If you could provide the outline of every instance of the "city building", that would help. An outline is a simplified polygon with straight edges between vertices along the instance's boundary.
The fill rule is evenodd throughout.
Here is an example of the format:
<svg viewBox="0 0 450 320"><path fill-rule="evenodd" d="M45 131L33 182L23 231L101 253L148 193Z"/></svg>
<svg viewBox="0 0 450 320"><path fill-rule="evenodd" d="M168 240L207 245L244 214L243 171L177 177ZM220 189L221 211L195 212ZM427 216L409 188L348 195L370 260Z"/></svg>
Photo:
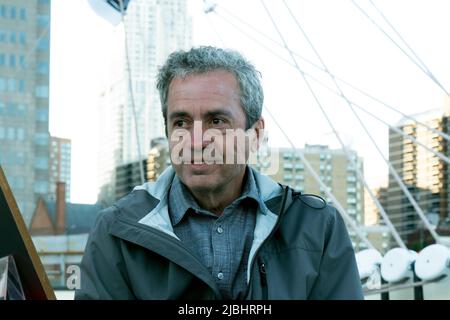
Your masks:
<svg viewBox="0 0 450 320"><path fill-rule="evenodd" d="M50 193L49 197L52 199L56 199L56 188L57 182L64 182L66 186L66 202L70 202L71 169L71 140L62 138L55 137L51 137L50 156Z"/></svg>
<svg viewBox="0 0 450 320"><path fill-rule="evenodd" d="M278 161L278 170L268 175L276 181L281 183L286 184L303 193L316 194L324 197L327 201L331 202L324 191L306 168L304 164L301 160L298 152L302 152L305 157L324 183L326 185L348 213L357 223L364 224L364 195L363 184L358 180L357 176L356 169L348 159L344 151L340 149L329 149L329 147L324 145L306 145L304 149L296 150L288 148L278 149L278 157L274 161ZM363 161L361 157L358 157L355 151L349 150L351 156L359 168L363 173ZM264 161L260 161L256 168L265 174L269 167L273 169L274 164L265 164Z"/></svg>
<svg viewBox="0 0 450 320"><path fill-rule="evenodd" d="M326 195L325 191L313 177L301 160L299 153L302 153L327 187L357 225L364 226L364 185L358 179L356 169L343 150L339 149L331 149L327 146L323 145L306 145L305 148L296 150L290 148L270 149L262 148L264 155L258 155L258 159L255 168L280 183L288 185L303 193L320 195L327 201L332 204L331 199ZM349 150L350 155L361 172L363 172L363 160L353 150ZM351 237L354 247L364 248L365 244L357 240L355 232L349 228L349 233Z"/></svg>
<svg viewBox="0 0 450 320"><path fill-rule="evenodd" d="M0 164L4 170L25 221L28 225L38 197L49 193L49 153L50 139L49 130L49 69L50 47L50 0L1 0L0 5Z"/></svg>
<svg viewBox="0 0 450 320"><path fill-rule="evenodd" d="M391 242L391 237L389 228L385 225L381 224L377 224L379 225L363 226L361 229L362 232L372 244L379 252L383 254L387 252L391 247L392 243ZM356 247L357 250L368 249L364 246L360 246L364 243L359 242L359 247Z"/></svg>
<svg viewBox="0 0 450 320"><path fill-rule="evenodd" d="M389 135L389 159L410 192L432 225L438 229L442 228L447 229L450 221L449 165L437 156L394 130L390 128ZM411 248L419 250L428 243L434 242L429 233L424 227L417 213L395 179L390 175L388 188L386 209L394 225L402 238ZM434 132L408 118L404 118L395 126L404 133L411 136L419 142L436 152L448 155L449 142ZM446 133L450 132L450 124L449 120L450 108L445 109L435 109L419 114L411 116L432 128ZM446 230L441 230L446 234Z"/></svg>
<svg viewBox="0 0 450 320"><path fill-rule="evenodd" d="M148 154L148 157L142 161L145 174L146 181L155 181L164 170L170 165L170 161L167 140L165 137L152 139L151 148ZM135 186L141 185L139 162L132 162L117 167L116 170L115 201L132 191Z"/></svg>
<svg viewBox="0 0 450 320"><path fill-rule="evenodd" d="M113 61L111 80L109 84L101 94L99 108L99 200L103 203L113 203L116 193L116 168L133 162L143 161L151 148L150 141L165 134L163 119L155 80L158 66L162 65L169 54L176 50L190 48L192 23L187 11L187 0L134 0L129 4L125 20L129 59L130 73L128 73L123 36L118 29L118 39L122 46L118 46ZM132 102L135 106L139 143L137 142ZM131 76L131 91L129 86L128 77ZM137 146L140 145L140 153Z"/></svg>
<svg viewBox="0 0 450 320"><path fill-rule="evenodd" d="M378 209L375 203L372 199L368 191L365 188L365 201L364 216L365 226L372 226L377 225L382 222L382 218ZM380 204L386 212L387 198L387 187L380 187L372 190L372 193L377 199Z"/></svg>
<svg viewBox="0 0 450 320"><path fill-rule="evenodd" d="M160 175L167 167L171 165L168 142L165 137L160 137L162 138L157 138L153 139L151 144L151 148L148 155L147 162L147 168L146 172L147 180L152 182L157 180Z"/></svg>
<svg viewBox="0 0 450 320"><path fill-rule="evenodd" d="M43 264L48 277L52 285L56 289L61 288L66 289L67 271L68 266L79 266L87 243L89 233L93 226L98 214L103 207L98 204L78 204L66 202L65 187L65 182L58 182L56 189L56 200L51 200L41 197L38 200L31 221L29 231L37 251Z"/></svg>

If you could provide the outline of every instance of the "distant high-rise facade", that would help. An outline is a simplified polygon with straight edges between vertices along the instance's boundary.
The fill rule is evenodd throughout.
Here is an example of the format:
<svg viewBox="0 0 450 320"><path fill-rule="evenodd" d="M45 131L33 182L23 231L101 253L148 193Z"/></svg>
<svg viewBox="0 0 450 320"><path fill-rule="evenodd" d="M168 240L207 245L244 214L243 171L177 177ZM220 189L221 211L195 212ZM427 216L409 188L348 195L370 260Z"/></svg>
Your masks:
<svg viewBox="0 0 450 320"><path fill-rule="evenodd" d="M145 178L146 182L154 182L159 176L170 164L168 145L167 139L164 137L152 139L151 148L146 159L141 161L145 171ZM141 185L140 176L139 162L137 161L121 165L116 168L115 191L115 200L118 200L133 190L136 185Z"/></svg>
<svg viewBox="0 0 450 320"><path fill-rule="evenodd" d="M29 223L39 195L49 195L49 149L50 145L49 124L49 70L50 48L50 0L0 0L0 164L4 169L26 223Z"/></svg>
<svg viewBox="0 0 450 320"><path fill-rule="evenodd" d="M305 166L297 152L302 152L305 157L324 183L329 189L354 221L362 225L364 224L364 189L363 184L357 179L357 172L351 161L347 158L346 153L340 149L331 149L327 146L321 145L306 145L304 149L296 150L287 148L278 150L279 154L276 160L278 168L275 173L267 174L273 179L278 182L288 185L304 193L320 195L324 197L327 201L332 201L326 195L325 191L319 185ZM350 154L359 169L363 173L363 163L362 158L358 157L355 151L349 150ZM273 169L274 164L264 163L264 159L261 159L256 166L262 173L266 173L267 167Z"/></svg>
<svg viewBox="0 0 450 320"><path fill-rule="evenodd" d="M71 140L69 139L55 137L51 137L50 156L50 198L56 199L56 190L57 182L65 182L65 198L66 202L70 202L71 169Z"/></svg>
<svg viewBox="0 0 450 320"><path fill-rule="evenodd" d="M431 152L390 128L389 135L389 159L416 201L431 223L437 227L450 218L450 201L449 186L450 180L448 164ZM394 178L390 175L387 196L387 211L394 225L402 238L409 246L419 249L424 246L429 238L423 228L420 218ZM419 142L435 151L448 156L449 142L436 133L413 121L406 118L399 122L396 127L406 134L410 135ZM449 110L436 109L412 116L426 125L448 134L450 130Z"/></svg>
<svg viewBox="0 0 450 320"><path fill-rule="evenodd" d="M142 159L138 159L139 155L128 76L128 70L124 46L119 48L116 53L110 85L101 94L99 113L100 144L99 151L99 200L105 203L111 203L115 197L115 169L120 166L145 159L150 149L150 143L152 139L165 135L163 119L160 107L159 95L156 89L156 78L158 66L162 65L171 52L182 49L189 49L191 45L191 19L187 12L187 0L133 0L129 5L125 19L126 30L133 97L137 116L137 125Z"/></svg>
<svg viewBox="0 0 450 320"><path fill-rule="evenodd" d="M365 190L365 203L364 216L365 216L364 220L366 226L371 226L379 224L384 222L378 208L367 190ZM379 203L384 209L386 212L387 198L387 187L380 187L378 188L372 189L372 193L377 199Z"/></svg>

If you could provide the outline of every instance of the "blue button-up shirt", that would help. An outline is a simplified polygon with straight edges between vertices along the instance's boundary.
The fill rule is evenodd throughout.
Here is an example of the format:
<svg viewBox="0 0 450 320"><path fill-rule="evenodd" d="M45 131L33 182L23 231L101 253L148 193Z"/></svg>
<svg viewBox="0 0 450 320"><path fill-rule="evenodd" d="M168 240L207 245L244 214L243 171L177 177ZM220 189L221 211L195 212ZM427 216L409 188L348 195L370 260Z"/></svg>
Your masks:
<svg viewBox="0 0 450 320"><path fill-rule="evenodd" d="M258 191L252 171L247 167L245 177L245 182L242 194L223 210L223 214L219 216L201 208L187 188L175 174L169 195L169 212L174 231L186 247L190 251L199 258L212 274L224 299L239 299L244 298L247 286L247 267L249 254L253 240L253 234L259 202Z"/></svg>

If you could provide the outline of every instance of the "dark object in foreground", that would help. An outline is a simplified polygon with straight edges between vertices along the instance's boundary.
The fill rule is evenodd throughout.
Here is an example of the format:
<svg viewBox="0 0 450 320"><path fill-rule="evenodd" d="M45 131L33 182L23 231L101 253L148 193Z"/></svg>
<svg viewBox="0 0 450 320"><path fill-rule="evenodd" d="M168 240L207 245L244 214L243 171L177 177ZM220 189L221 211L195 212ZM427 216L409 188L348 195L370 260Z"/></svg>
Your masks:
<svg viewBox="0 0 450 320"><path fill-rule="evenodd" d="M55 295L46 275L45 271L30 237L13 195L11 191L3 171L0 166L0 224L1 228L0 237L0 258L8 257L8 267L13 265L9 263L12 256L17 268L17 276L20 280L23 293L25 299L38 300L56 300Z"/></svg>

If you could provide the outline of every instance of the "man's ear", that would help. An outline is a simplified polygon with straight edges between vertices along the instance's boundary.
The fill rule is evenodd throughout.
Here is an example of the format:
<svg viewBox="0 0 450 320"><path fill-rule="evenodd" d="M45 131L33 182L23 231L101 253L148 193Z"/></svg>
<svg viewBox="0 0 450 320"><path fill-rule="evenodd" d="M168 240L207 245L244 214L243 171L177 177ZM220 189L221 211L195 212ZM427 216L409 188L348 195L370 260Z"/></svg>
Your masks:
<svg viewBox="0 0 450 320"><path fill-rule="evenodd" d="M253 152L257 152L262 141L263 141L264 135L264 131L265 123L263 118L262 117L256 121L252 126L252 127L247 130L247 134L250 140L250 151Z"/></svg>
<svg viewBox="0 0 450 320"><path fill-rule="evenodd" d="M265 122L263 117L259 117L261 118L254 124L256 125L255 128L257 135L258 141L259 139L259 143L261 143L263 138L264 138L264 134Z"/></svg>

